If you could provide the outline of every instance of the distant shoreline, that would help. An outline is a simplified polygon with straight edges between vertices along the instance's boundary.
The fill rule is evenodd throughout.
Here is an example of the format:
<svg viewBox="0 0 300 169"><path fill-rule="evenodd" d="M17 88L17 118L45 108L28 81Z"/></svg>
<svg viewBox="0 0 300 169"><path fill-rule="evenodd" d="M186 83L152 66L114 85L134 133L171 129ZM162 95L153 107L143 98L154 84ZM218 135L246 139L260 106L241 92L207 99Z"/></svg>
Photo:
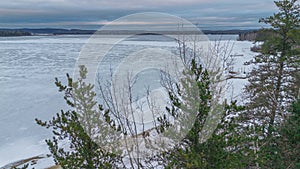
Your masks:
<svg viewBox="0 0 300 169"><path fill-rule="evenodd" d="M47 28L43 28L31 29L27 28L17 29L1 29L0 27L0 37L19 36L41 36L62 35L91 35L95 33L105 35L121 35L142 34L155 34L159 35L166 34L176 34L181 33L183 32L173 31L157 31L147 33L147 31L140 30L130 31L126 30L122 30L104 31L98 32L95 30L70 29L65 29ZM203 33L209 35L207 34L216 35L237 35L246 34L250 32L257 31L253 29L245 30L234 29L232 30L202 30ZM192 31L190 32L185 31L184 34L199 34L199 32Z"/></svg>

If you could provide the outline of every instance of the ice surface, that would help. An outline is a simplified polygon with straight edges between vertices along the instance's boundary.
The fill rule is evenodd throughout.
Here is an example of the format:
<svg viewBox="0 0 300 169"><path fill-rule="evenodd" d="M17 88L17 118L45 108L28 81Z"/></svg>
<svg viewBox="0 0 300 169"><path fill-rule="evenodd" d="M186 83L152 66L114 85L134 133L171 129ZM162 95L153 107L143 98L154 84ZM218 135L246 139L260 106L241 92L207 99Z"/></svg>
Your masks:
<svg viewBox="0 0 300 169"><path fill-rule="evenodd" d="M88 40L89 36L84 35L63 35L59 36L43 36L21 37L0 37L0 85L1 89L0 94L0 167L8 163L40 154L47 154L48 152L46 145L43 140L50 137L51 133L45 129L37 125L34 120L36 118L47 120L54 116L59 110L67 108L62 98L62 94L58 93L54 83L54 78L57 77L65 83L65 73L72 74L76 60L82 47ZM233 52L236 56L234 71L241 72L251 69L243 65L243 62L250 60L254 55L250 50L252 42L243 42L235 41L237 36L226 36L225 40L232 39L235 44ZM116 57L124 54L123 48L130 52L130 46L134 45L141 50L146 46L151 46L155 45L162 46L169 48L176 44L170 41L155 42L151 41L139 41L133 38L129 41L122 42L119 46L116 46L117 51ZM233 85L233 92L229 91L231 97L238 99L242 89L247 80L243 79L231 80ZM103 64L102 67L107 68L112 66ZM218 37L210 35L213 39L218 39ZM105 59L114 60L113 56Z"/></svg>
<svg viewBox="0 0 300 169"><path fill-rule="evenodd" d="M61 109L65 107L62 97L58 93L54 83L54 78L58 77L63 80L65 79L65 73L72 72L76 59L81 48L88 38L88 36L47 36L43 37L0 37L0 87L1 85L0 97L0 166L13 161L48 152L45 144L42 140L50 136L50 132L40 127L35 123L34 119L38 118L46 120L50 118Z"/></svg>

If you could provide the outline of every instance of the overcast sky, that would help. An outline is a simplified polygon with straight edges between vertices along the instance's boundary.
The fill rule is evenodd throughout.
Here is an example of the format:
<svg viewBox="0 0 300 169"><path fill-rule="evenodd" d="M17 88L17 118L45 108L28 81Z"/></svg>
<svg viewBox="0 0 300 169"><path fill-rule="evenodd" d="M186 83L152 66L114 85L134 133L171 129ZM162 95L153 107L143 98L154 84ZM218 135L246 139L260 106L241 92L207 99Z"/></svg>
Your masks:
<svg viewBox="0 0 300 169"><path fill-rule="evenodd" d="M277 11L272 0L10 0L0 0L0 27L3 28L40 28L49 27L95 29L100 28L100 25L127 15L139 12L164 12L170 14L176 15L197 24L204 29L240 29L257 28L265 26L257 23L259 18L268 16Z"/></svg>

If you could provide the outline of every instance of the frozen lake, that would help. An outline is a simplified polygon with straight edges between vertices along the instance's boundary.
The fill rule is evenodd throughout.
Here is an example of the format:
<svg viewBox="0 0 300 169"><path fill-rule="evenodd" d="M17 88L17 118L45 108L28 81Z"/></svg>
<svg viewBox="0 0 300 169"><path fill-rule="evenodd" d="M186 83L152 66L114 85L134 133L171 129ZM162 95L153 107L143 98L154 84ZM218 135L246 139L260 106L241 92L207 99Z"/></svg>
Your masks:
<svg viewBox="0 0 300 169"><path fill-rule="evenodd" d="M0 167L6 164L20 159L42 154L49 153L44 140L52 134L44 128L37 125L33 119L38 118L44 120L48 120L61 110L67 107L61 95L54 84L54 78L57 77L65 83L65 73L73 73L74 66L82 48L88 40L89 36L85 35L63 35L59 36L43 36L21 37L0 37L0 85L1 89L0 94ZM250 52L251 42L242 42L236 41L237 36L232 35L228 36L223 36L223 41L232 40L235 44L232 54L243 55L236 58L235 67L237 71L243 69L243 62L252 58L255 54ZM124 51L130 52L130 45L142 49L148 45L153 45L153 42L145 41L139 41L132 39L115 48L119 50L118 54L122 55ZM238 95L246 80L237 80L232 82L235 87L232 95ZM163 41L158 45L168 47L176 45L174 42L167 41ZM218 39L219 36L208 36L213 39Z"/></svg>
<svg viewBox="0 0 300 169"><path fill-rule="evenodd" d="M36 125L34 120L35 118L48 119L65 106L54 84L54 77L58 77L63 80L66 72L71 72L82 46L90 36L42 36L40 37L0 37L0 85L2 89L0 95L0 167L6 163L23 158L34 155L45 153L47 149L42 139L49 136L49 132Z"/></svg>

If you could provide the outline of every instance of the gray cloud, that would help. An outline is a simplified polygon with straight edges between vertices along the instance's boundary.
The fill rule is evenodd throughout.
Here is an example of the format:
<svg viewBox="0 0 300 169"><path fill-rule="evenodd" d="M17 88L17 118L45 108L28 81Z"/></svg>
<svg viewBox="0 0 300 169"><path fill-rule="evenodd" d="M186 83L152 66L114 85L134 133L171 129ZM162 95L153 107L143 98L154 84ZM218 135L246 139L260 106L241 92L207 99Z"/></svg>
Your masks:
<svg viewBox="0 0 300 169"><path fill-rule="evenodd" d="M228 27L232 26L233 28L240 27L255 27L259 26L257 22L259 18L267 16L271 14L276 10L272 0L253 0L249 1L235 0L187 0L183 1L177 0L126 0L128 1L120 0L17 0L12 2L8 1L0 1L0 27L39 27L43 26L68 27L84 26L89 27L96 26L94 22L101 21L110 21L118 18L122 16L138 12L150 12L148 11L164 12L176 15L192 21L194 23L202 24L203 27Z"/></svg>

